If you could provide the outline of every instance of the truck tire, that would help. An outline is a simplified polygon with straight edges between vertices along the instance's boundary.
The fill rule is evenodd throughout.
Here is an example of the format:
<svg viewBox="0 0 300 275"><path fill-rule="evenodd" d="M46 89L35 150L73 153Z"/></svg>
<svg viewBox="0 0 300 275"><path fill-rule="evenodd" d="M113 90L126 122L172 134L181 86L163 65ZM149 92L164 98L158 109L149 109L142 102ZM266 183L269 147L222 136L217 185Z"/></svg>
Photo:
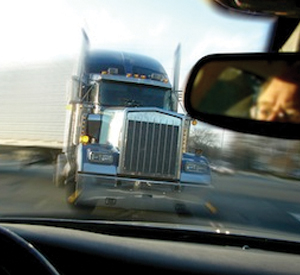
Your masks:
<svg viewBox="0 0 300 275"><path fill-rule="evenodd" d="M54 164L53 181L54 185L57 187L63 187L65 184L66 177L64 174L64 168L66 164L67 161L65 155L63 154L58 154L56 158L56 162Z"/></svg>

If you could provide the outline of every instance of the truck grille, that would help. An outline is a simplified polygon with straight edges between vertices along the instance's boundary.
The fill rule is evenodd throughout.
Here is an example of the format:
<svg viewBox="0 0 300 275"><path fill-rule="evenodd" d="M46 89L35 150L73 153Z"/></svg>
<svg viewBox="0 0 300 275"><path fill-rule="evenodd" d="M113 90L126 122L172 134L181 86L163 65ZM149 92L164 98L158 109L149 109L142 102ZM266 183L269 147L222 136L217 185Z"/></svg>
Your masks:
<svg viewBox="0 0 300 275"><path fill-rule="evenodd" d="M121 173L126 175L150 178L170 179L170 180L178 178L178 173L180 160L179 157L181 153L180 147L181 143L181 119L176 117L168 121L164 120L165 114L162 114L158 123L157 119L158 115L156 114L150 119L145 118L142 112L139 117L144 119L141 120L133 119L128 119L126 124L127 126L125 130L126 131L125 142L121 156Z"/></svg>

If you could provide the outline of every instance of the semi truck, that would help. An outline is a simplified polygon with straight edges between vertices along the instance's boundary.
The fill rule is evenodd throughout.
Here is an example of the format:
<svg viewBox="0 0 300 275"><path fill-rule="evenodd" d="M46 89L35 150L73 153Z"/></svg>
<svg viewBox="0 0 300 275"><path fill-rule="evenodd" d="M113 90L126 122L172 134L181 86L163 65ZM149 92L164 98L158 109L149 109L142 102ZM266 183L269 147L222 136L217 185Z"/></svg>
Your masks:
<svg viewBox="0 0 300 275"><path fill-rule="evenodd" d="M25 66L0 69L0 92L1 96L0 109L0 152L6 148L29 149L49 154L55 158L53 180L56 186L65 186L68 202L73 209L90 211L99 206L146 209L154 209L167 206L173 209L184 209L187 204L198 205L205 192L206 188L211 186L211 176L207 159L200 154L186 152L191 120L185 115L177 112L178 100L177 91L172 86L163 66L153 58L137 54L106 50L90 50L86 36L77 57ZM16 97L23 100L14 101Z"/></svg>

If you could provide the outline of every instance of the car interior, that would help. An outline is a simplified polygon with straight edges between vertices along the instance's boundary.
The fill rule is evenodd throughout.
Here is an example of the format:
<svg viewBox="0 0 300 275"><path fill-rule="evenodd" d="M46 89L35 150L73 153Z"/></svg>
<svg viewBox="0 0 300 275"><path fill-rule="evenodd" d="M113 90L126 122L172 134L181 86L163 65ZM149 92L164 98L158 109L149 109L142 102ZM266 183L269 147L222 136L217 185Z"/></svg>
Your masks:
<svg viewBox="0 0 300 275"><path fill-rule="evenodd" d="M200 230L192 226L180 226L164 223L125 221L112 221L87 219L56 219L44 217L39 218L1 217L0 228L0 274L95 274L123 272L130 274L152 274L157 272L167 274L201 274L205 275L222 274L246 274L250 275L299 274L300 266L300 242L296 234L293 240L274 237L268 238L253 229L252 235L241 234L237 231L227 231L207 229ZM201 104L201 100L211 92L211 97L207 96L206 100L215 99L221 79L213 92L204 85L216 85L216 77L205 78L204 70L210 66L214 72L225 67L233 68L239 76L241 71L247 71L246 79L263 79L267 69L256 71L257 67L261 69L266 64L275 64L272 68L264 67L271 71L284 61L288 64L299 59L299 30L300 7L296 0L261 1L251 0L216 0L214 4L224 12L253 15L253 21L259 15L279 17L269 54L229 54L213 55L203 58L192 68L184 90L184 105L192 119L199 120L234 131L271 137L293 139L299 139L299 124L280 122L273 123L251 119L238 112L242 101L250 97L250 91L236 98L231 93L229 98L237 100L222 109L213 107L217 102ZM279 49L285 49L292 54L280 54ZM229 97L224 93L224 98Z"/></svg>

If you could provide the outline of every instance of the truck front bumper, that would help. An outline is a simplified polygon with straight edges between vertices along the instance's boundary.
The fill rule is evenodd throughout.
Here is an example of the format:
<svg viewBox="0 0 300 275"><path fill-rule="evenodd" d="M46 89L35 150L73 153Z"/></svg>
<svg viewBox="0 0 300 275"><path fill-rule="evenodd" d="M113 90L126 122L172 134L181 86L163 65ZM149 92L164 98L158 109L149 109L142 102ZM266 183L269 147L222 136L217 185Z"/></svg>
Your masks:
<svg viewBox="0 0 300 275"><path fill-rule="evenodd" d="M141 179L121 177L103 176L82 173L78 174L75 193L76 193L76 197L73 202L74 205L83 206L105 206L119 208L144 210L165 211L170 211L179 210L180 208L189 209L199 206L203 201L206 195L207 191L211 188L211 184L172 182L157 181Z"/></svg>

